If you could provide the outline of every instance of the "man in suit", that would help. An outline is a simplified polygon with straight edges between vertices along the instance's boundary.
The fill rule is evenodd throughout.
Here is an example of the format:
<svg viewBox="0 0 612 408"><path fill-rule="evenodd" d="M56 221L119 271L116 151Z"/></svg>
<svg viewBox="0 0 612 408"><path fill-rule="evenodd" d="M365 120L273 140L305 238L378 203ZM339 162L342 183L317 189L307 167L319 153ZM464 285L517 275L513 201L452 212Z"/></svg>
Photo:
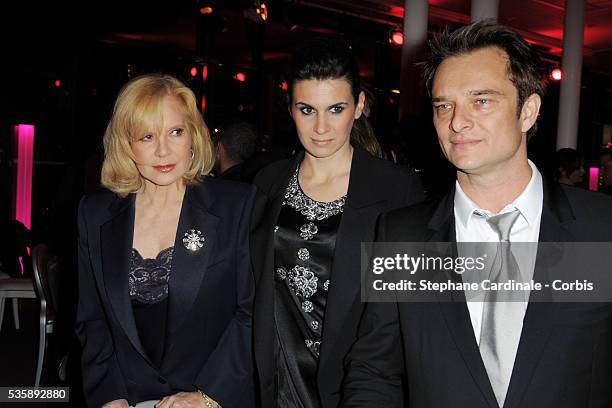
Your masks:
<svg viewBox="0 0 612 408"><path fill-rule="evenodd" d="M587 407L612 407L612 309L609 303L568 303L536 302L532 301L510 302L511 313L502 318L494 310L504 303L471 301L462 290L440 296L438 302L368 303L360 325L359 337L345 361L348 370L344 381L342 407ZM612 201L605 196L547 182L527 156L527 137L534 131L543 92L538 71L539 58L536 51L518 35L507 28L487 22L478 22L438 36L431 43L432 58L425 65L425 78L433 107L434 123L443 153L457 169L456 187L443 197L384 214L379 221L377 241L386 242L478 242L506 240L510 242L545 242L612 241ZM513 218L504 238L493 220L507 219ZM539 256L530 271L537 274L542 260Z"/></svg>

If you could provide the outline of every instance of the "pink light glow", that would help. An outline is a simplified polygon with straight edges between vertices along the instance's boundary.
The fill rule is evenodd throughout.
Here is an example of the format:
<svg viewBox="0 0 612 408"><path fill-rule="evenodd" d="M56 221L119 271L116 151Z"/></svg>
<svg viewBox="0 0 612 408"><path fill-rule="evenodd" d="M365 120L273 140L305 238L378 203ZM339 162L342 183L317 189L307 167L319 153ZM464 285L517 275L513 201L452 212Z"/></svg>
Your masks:
<svg viewBox="0 0 612 408"><path fill-rule="evenodd" d="M598 191L599 173L599 168L597 167L590 167L589 170L589 190L594 191Z"/></svg>
<svg viewBox="0 0 612 408"><path fill-rule="evenodd" d="M239 72L235 74L235 79L240 82L245 82L246 80L246 74L243 72Z"/></svg>
<svg viewBox="0 0 612 408"><path fill-rule="evenodd" d="M31 213L32 191L33 158L34 138L34 125L21 124L14 126L14 131L17 138L17 174L15 200L15 219L23 223L29 229L31 229Z"/></svg>
<svg viewBox="0 0 612 408"><path fill-rule="evenodd" d="M23 275L25 274L25 270L23 261L23 257L20 256L19 259L19 263L21 270L20 274ZM28 249L29 251L29 248Z"/></svg>

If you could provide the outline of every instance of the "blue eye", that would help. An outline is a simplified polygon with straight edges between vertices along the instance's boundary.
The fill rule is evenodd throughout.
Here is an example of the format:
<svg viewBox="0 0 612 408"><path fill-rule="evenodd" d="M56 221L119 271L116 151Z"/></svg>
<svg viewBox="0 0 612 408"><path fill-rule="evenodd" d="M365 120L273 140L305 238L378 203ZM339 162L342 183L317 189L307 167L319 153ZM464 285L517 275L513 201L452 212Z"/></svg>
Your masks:
<svg viewBox="0 0 612 408"><path fill-rule="evenodd" d="M490 101L488 99L484 98L481 98L476 100L476 103L481 105L485 105L489 104Z"/></svg>
<svg viewBox="0 0 612 408"><path fill-rule="evenodd" d="M444 104L435 105L434 108L436 111L441 112L447 111L451 109L451 105L447 103L442 103Z"/></svg>

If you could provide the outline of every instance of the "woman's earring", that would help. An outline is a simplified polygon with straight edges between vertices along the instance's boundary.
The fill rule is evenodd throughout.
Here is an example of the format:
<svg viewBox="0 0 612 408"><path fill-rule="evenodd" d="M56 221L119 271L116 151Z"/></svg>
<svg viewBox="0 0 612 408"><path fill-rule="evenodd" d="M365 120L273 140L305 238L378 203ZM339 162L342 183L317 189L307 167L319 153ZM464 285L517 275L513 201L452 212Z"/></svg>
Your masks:
<svg viewBox="0 0 612 408"><path fill-rule="evenodd" d="M191 149L191 160L193 160L195 156L194 151L195 150Z"/></svg>

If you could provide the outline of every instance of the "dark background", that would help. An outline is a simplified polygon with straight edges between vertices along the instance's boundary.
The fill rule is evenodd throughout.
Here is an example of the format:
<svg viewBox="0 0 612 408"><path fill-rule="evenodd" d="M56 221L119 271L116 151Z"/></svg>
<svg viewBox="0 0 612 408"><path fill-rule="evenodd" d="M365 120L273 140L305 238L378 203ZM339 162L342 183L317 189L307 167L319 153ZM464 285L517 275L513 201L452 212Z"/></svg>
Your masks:
<svg viewBox="0 0 612 408"><path fill-rule="evenodd" d="M76 282L74 255L76 239L76 208L82 194L98 189L102 136L118 90L127 80L142 73L161 72L173 74L189 84L199 98L206 97L205 120L211 130L219 129L229 123L244 120L256 123L260 138L259 154L280 151L287 155L299 146L287 109L283 80L290 53L306 38L323 34L342 34L352 45L360 61L362 80L373 96L374 110L371 120L384 150L395 150L403 163L418 170L431 194L446 190L454 178L453 170L441 156L431 123L431 109L425 99L420 113L398 122L399 85L401 47L389 43L389 31L403 25L403 1L394 0L267 0L268 21L257 22L247 16L254 3L250 0L198 1L109 1L99 2L4 2L0 7L1 81L0 102L0 213L3 220L13 216L15 146L12 131L14 124L25 123L36 125L35 138L31 242L49 242L62 261L68 287ZM596 165L598 151L612 130L612 0L587 0L587 5L578 148L587 165ZM515 28L542 52L546 65L542 69L543 78L561 63L564 9L563 0L500 0L499 22ZM541 113L538 133L529 144L530 156L544 171L548 169L555 151L560 82L550 81ZM430 0L429 36L446 26L455 27L469 22L470 0ZM198 10L208 4L214 8L213 14L205 17ZM68 293L61 299L67 306L74 303L74 293ZM70 333L71 311L65 321L64 333ZM422 85L416 83L404 92L418 92ZM236 81L236 73L246 74L245 82ZM205 82L201 74L205 65L209 73Z"/></svg>

